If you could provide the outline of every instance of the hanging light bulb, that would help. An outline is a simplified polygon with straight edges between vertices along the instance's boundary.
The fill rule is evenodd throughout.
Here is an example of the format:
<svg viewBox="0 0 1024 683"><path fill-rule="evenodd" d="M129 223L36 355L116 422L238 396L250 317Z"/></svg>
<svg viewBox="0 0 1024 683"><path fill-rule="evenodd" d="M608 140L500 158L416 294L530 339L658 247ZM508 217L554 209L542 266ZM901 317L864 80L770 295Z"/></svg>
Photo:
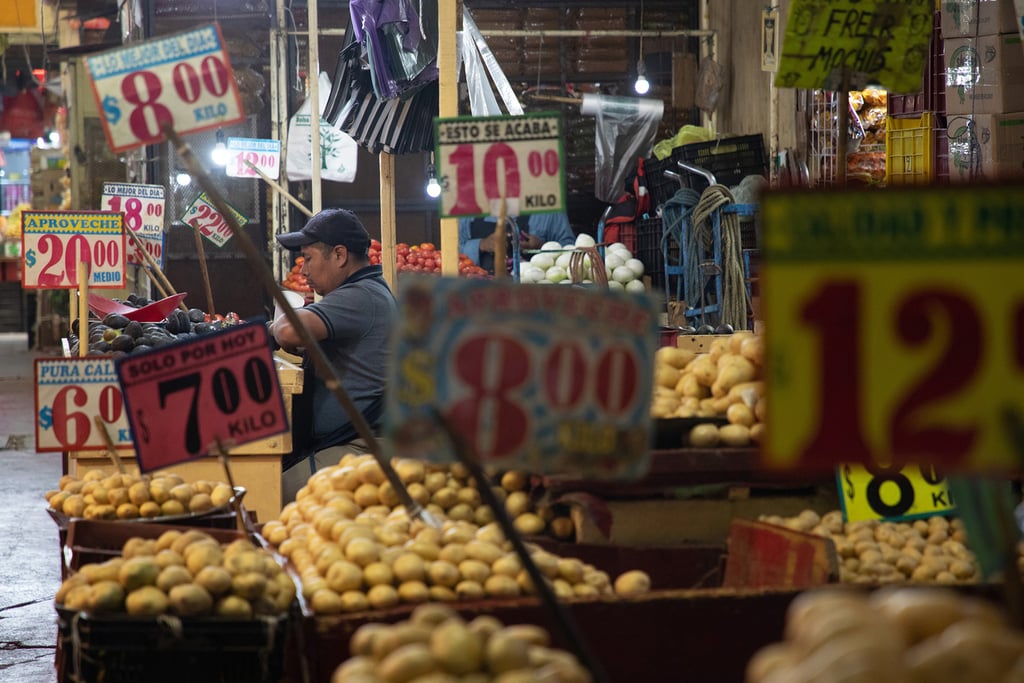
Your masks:
<svg viewBox="0 0 1024 683"><path fill-rule="evenodd" d="M211 159L214 164L218 166L224 166L227 164L229 155L225 144L223 132L218 130L216 134L216 143L211 152Z"/></svg>
<svg viewBox="0 0 1024 683"><path fill-rule="evenodd" d="M190 175L186 172L182 171L178 171L175 177L175 181L177 185L182 187L186 186L190 184L192 179Z"/></svg>
<svg viewBox="0 0 1024 683"><path fill-rule="evenodd" d="M637 69L637 77L634 86L635 92L640 95L644 95L648 93L650 89L650 84L646 77L644 64L642 59L638 62Z"/></svg>
<svg viewBox="0 0 1024 683"><path fill-rule="evenodd" d="M427 171L428 178L425 189L426 195L431 198L438 198L441 194L442 188L436 176L436 169L434 164L428 164Z"/></svg>

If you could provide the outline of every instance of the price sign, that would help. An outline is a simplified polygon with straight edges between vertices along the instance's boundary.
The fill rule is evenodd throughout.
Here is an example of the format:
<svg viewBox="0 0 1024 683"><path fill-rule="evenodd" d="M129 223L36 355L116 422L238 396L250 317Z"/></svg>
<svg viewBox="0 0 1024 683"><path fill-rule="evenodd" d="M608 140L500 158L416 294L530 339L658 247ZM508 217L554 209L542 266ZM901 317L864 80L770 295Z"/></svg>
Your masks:
<svg viewBox="0 0 1024 683"><path fill-rule="evenodd" d="M914 465L883 467L874 464L866 466L845 463L837 472L837 478L843 515L846 521L875 520L900 521L950 514L955 510L947 479L936 468L926 465Z"/></svg>
<svg viewBox="0 0 1024 683"><path fill-rule="evenodd" d="M236 83L218 26L214 25L140 42L86 57L85 61L110 148L117 152L163 141L162 127L168 123L179 135L222 127L245 119Z"/></svg>
<svg viewBox="0 0 1024 683"><path fill-rule="evenodd" d="M22 213L22 251L24 262L22 273L22 286L27 289L49 288L54 289L73 289L78 287L78 263L82 261L89 265L89 287L96 289L120 289L125 287L125 263L126 239L123 229L123 222L121 213L91 211L85 212L59 211L50 212L26 211Z"/></svg>
<svg viewBox="0 0 1024 683"><path fill-rule="evenodd" d="M569 472L607 478L637 476L646 471L649 456L650 406L658 325L654 302L649 297L568 287L549 287L445 278L412 278L400 282L401 326L397 337L384 422L398 455L446 463L454 458L449 439L437 429L434 410L442 413L485 464L536 472Z"/></svg>
<svg viewBox="0 0 1024 683"><path fill-rule="evenodd" d="M273 179L277 179L279 175L281 145L279 140L229 137L226 146L228 153L228 160L226 166L226 174L231 177L254 178L258 177L256 171L247 164L252 164L267 176Z"/></svg>
<svg viewBox="0 0 1024 683"><path fill-rule="evenodd" d="M109 435L116 447L131 447L132 442L121 390L118 384L113 358L57 358L51 359L35 359L35 431L37 452L48 452L106 450L106 442L94 423L94 417L99 415L106 424Z"/></svg>
<svg viewBox="0 0 1024 683"><path fill-rule="evenodd" d="M920 91L925 66L930 57L929 46L936 4L930 0L794 0L790 6L776 79L776 87L838 90L863 88L870 84L879 84L894 92L907 93Z"/></svg>
<svg viewBox="0 0 1024 683"><path fill-rule="evenodd" d="M764 455L771 466L822 470L847 462L867 464L925 462L951 472L965 469L1020 468L1024 444L1024 264L1024 187L959 186L936 189L901 188L866 192L823 191L765 193L761 202L763 233L762 307L765 315L769 405L785 407L769 411Z"/></svg>
<svg viewBox="0 0 1024 683"><path fill-rule="evenodd" d="M550 112L510 117L462 117L451 119L435 119L435 130L437 169L442 188L441 213L443 217L499 214L498 203L504 198L508 204L507 215L526 215L536 213L564 211L565 205L565 188L564 157L559 116Z"/></svg>
<svg viewBox="0 0 1024 683"><path fill-rule="evenodd" d="M104 183L101 198L101 206L103 210L123 213L125 227L135 232L146 250L159 267L163 267L165 191L164 186L120 183ZM145 261L132 242L127 251L127 264L132 265L140 265Z"/></svg>
<svg viewBox="0 0 1024 683"><path fill-rule="evenodd" d="M196 198L186 209L181 221L197 229L205 237L219 247L226 243L233 235L233 234L224 217L218 212L205 192L201 192ZM247 225L248 219L233 207L229 206L233 216L240 226Z"/></svg>
<svg viewBox="0 0 1024 683"><path fill-rule="evenodd" d="M248 323L141 354L133 354L119 359L116 367L132 429L140 471L146 472L206 455L219 438L226 448L269 437L289 430L265 325L258 323Z"/></svg>

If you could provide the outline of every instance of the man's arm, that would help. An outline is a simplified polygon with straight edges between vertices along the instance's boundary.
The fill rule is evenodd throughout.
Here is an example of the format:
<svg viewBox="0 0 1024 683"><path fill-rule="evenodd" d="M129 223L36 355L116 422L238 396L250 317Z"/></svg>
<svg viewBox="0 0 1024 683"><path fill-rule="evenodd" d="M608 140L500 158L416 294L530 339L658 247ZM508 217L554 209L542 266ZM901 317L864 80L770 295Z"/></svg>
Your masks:
<svg viewBox="0 0 1024 683"><path fill-rule="evenodd" d="M480 255L481 251L488 252L494 252L493 241L493 234L481 239L475 239L470 237L470 225L474 219L459 219L458 223L459 231L459 251L467 256L476 264L480 264Z"/></svg>
<svg viewBox="0 0 1024 683"><path fill-rule="evenodd" d="M282 316L273 322L270 327L270 331L279 345L287 351L291 352L298 347L304 345L302 338L286 317ZM322 319L310 311L300 309L295 311L299 318L315 340L320 341L327 338L328 330Z"/></svg>
<svg viewBox="0 0 1024 683"><path fill-rule="evenodd" d="M574 244L576 238L573 232L566 212L543 214L534 214L530 216L529 225L530 233L540 239L542 243L550 241L555 241L564 246Z"/></svg>

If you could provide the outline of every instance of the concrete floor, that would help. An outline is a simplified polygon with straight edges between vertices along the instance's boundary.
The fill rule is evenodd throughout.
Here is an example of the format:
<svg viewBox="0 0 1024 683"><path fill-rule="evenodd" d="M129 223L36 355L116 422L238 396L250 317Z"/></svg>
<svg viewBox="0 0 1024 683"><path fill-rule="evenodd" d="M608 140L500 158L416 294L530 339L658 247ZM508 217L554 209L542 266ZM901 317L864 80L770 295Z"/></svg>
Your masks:
<svg viewBox="0 0 1024 683"><path fill-rule="evenodd" d="M35 453L34 446L33 360L50 354L29 352L26 334L0 334L0 681L7 683L40 683L56 681L54 665L56 630L53 597L60 583L58 531L46 511L44 492L55 487L61 475L61 457L59 453Z"/></svg>

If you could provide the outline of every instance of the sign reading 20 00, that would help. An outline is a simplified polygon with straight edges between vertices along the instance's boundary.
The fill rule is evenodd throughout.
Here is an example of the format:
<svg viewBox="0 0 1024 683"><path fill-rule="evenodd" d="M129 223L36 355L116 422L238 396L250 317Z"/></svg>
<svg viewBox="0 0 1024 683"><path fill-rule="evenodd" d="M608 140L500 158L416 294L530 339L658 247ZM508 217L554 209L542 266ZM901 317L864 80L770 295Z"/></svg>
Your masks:
<svg viewBox="0 0 1024 683"><path fill-rule="evenodd" d="M126 46L88 57L86 63L97 105L103 115L102 119L110 148L118 152L161 141L164 125L169 125L179 134L197 132L240 121L244 118L235 80L218 26L214 24L193 30Z"/></svg>

